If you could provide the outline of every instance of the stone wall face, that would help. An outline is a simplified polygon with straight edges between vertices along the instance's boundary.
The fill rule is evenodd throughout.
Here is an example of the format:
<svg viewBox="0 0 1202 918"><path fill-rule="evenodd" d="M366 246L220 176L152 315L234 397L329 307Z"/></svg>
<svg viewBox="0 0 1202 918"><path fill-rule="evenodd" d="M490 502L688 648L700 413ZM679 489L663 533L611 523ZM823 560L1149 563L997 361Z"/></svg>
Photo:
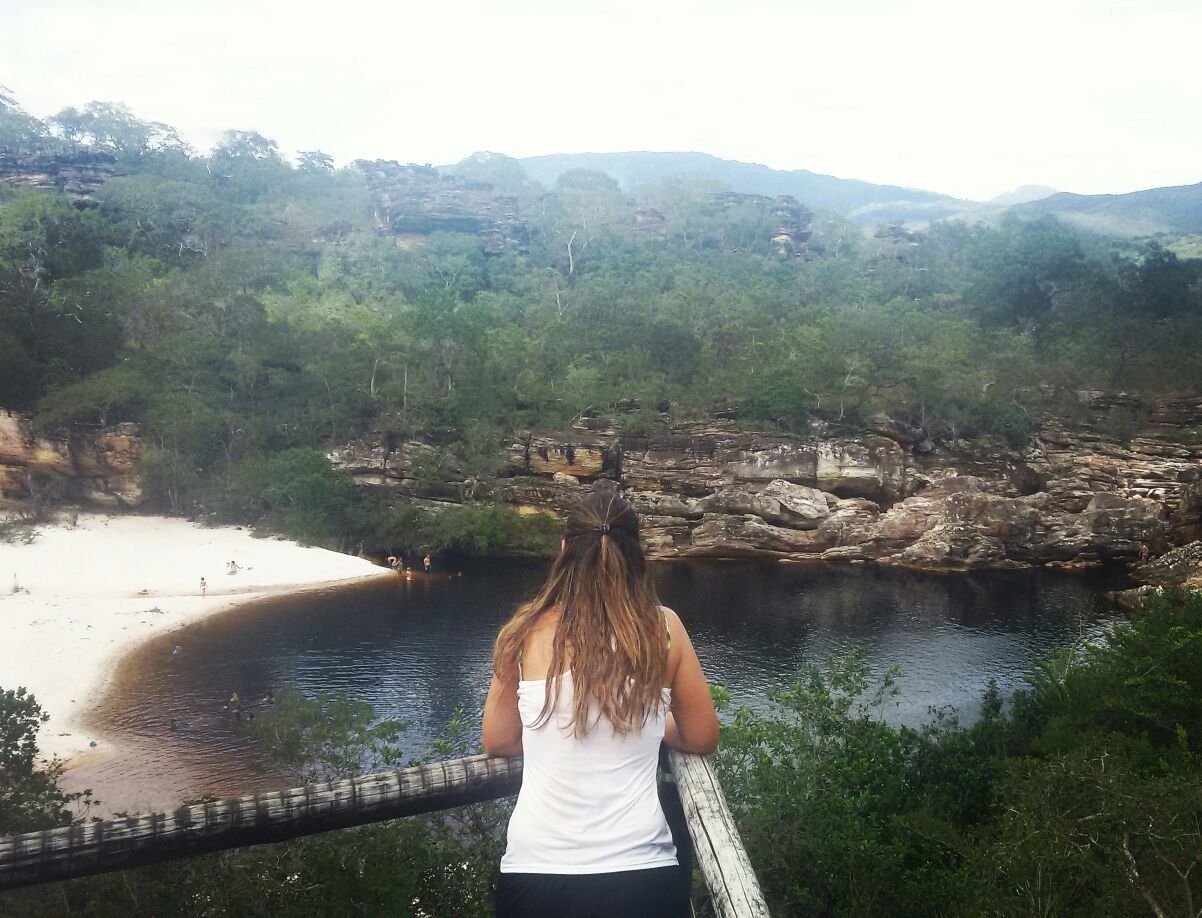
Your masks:
<svg viewBox="0 0 1202 918"><path fill-rule="evenodd" d="M134 424L121 424L89 435L72 438L50 438L33 435L20 415L0 409L0 496L19 500L29 496L30 486L50 488L63 499L114 508L139 506L143 500L142 485L137 466L144 446Z"/></svg>
<svg viewBox="0 0 1202 918"><path fill-rule="evenodd" d="M115 174L114 158L107 154L65 149L59 153L45 153L22 155L9 152L0 152L0 181L14 188L63 191L74 206L80 208L94 206L93 193Z"/></svg>
<svg viewBox="0 0 1202 918"><path fill-rule="evenodd" d="M801 436L748 432L727 421L680 424L652 437L623 437L618 423L588 419L569 431L525 433L509 448L506 469L499 478L475 481L447 471L444 499L408 471L406 462L363 443L352 451L358 460L336 452L332 458L366 484L383 485L418 499L489 500L561 515L593 480L614 479L642 516L645 547L653 558L746 557L881 563L927 569L1018 568L1036 565L1081 566L1156 555L1197 538L1202 530L1202 399L1179 399L1151 406L1139 434L1123 441L1096 432L1107 425L1106 405L1097 406L1098 417L1072 428L1054 420L1045 423L1024 451L961 441L936 447L906 425L876 418L869 432L856 436ZM413 443L402 449L410 454L429 448Z"/></svg>
<svg viewBox="0 0 1202 918"><path fill-rule="evenodd" d="M1147 406L1141 427L1123 440L1098 432L1108 427L1106 399L1093 397L1090 406L1098 414L1073 426L1049 419L1022 451L962 441L936 447L905 426L879 419L864 434L796 436L743 431L729 421L677 424L652 437L624 437L617 422L586 418L567 431L530 431L516 438L499 462L496 477L472 478L429 443L379 435L353 440L328 454L331 461L365 487L382 489L433 507L469 502L497 502L528 512L563 513L597 479L615 480L642 516L645 546L651 558L746 557L881 563L939 570L1084 565L1157 556L1202 538L1202 398L1173 399ZM144 446L132 424L68 438L35 437L18 415L0 409L0 496L27 497L31 481L51 482L64 499L112 507L138 507L143 499L137 468Z"/></svg>

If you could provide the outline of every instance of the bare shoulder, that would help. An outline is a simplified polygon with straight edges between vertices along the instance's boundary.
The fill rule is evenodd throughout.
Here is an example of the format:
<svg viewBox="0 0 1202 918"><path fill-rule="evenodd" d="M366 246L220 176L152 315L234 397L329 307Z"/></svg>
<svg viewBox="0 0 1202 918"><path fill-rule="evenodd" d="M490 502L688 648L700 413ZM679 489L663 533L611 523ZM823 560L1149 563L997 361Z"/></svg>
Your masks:
<svg viewBox="0 0 1202 918"><path fill-rule="evenodd" d="M683 623L676 612L672 609L665 606L660 606L662 612L669 631L674 640L683 637L687 637L687 632Z"/></svg>

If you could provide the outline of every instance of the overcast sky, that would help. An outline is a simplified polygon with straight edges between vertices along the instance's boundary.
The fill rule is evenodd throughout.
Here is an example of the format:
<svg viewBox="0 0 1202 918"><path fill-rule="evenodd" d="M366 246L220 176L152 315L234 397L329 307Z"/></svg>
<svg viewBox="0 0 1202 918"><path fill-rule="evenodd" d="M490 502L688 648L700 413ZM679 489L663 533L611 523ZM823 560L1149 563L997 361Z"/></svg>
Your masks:
<svg viewBox="0 0 1202 918"><path fill-rule="evenodd" d="M361 156L446 164L482 148L520 156L558 152L692 149L730 158L984 199L1029 182L1087 194L1202 181L1202 82L1199 64L1200 0L947 0L647 0L624 2L561 0L322 0L190 0L0 0L0 80L33 115L44 116L93 100L124 101L139 117L173 124L193 145L206 150L225 128L257 130L290 151L318 148L345 162Z"/></svg>

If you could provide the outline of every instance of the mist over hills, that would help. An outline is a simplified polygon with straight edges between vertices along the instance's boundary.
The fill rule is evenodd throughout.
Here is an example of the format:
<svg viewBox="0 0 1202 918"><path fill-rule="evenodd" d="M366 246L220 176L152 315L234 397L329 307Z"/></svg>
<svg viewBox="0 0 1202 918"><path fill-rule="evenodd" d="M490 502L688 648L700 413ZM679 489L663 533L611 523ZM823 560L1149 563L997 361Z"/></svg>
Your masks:
<svg viewBox="0 0 1202 918"><path fill-rule="evenodd" d="M1006 207L1043 199L1058 193L1056 188L1040 185L1026 184L992 198L987 203L996 206Z"/></svg>
<svg viewBox="0 0 1202 918"><path fill-rule="evenodd" d="M1063 192L1038 200L1016 205L1013 211L1025 215L1051 214L1082 229L1108 235L1139 236L1161 234L1194 234L1202 232L1202 183L1190 185L1163 187L1122 194L1083 195Z"/></svg>
<svg viewBox="0 0 1202 918"><path fill-rule="evenodd" d="M982 203L932 192L825 175L804 170L776 170L764 165L723 159L701 152L636 152L557 154L525 158L520 161L531 178L551 188L562 173L575 169L604 171L627 190L641 183L682 176L711 178L723 182L738 192L769 195L790 195L808 206L833 211L866 228L897 221L921 225L940 219L994 220L1007 211L1028 216L1051 214L1081 229L1097 234L1130 237L1164 234L1202 234L1202 184L1149 189L1125 194L1081 195L1037 185L1025 185Z"/></svg>
<svg viewBox="0 0 1202 918"><path fill-rule="evenodd" d="M520 159L530 178L552 187L560 175L574 169L587 169L605 172L627 189L644 182L653 182L680 176L712 178L726 183L735 191L776 196L790 195L808 206L833 211L867 227L898 220L915 223L923 223L972 211L980 206L972 202L933 192L825 175L805 170L781 171L759 164L728 160L697 152L642 152L554 154Z"/></svg>

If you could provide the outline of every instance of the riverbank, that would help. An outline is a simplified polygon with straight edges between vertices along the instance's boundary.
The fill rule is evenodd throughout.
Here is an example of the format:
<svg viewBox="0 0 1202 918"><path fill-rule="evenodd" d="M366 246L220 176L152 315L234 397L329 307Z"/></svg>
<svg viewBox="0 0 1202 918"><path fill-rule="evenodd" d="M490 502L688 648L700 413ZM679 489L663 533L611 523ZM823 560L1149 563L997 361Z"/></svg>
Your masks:
<svg viewBox="0 0 1202 918"><path fill-rule="evenodd" d="M0 544L0 688L26 687L50 716L38 735L41 754L60 757L73 767L112 754L111 740L98 733L89 716L111 686L119 660L141 643L244 603L268 596L390 574L365 559L273 538L257 538L241 527L206 528L178 518L81 514L75 526L43 526L32 544ZM236 573L229 573L231 560L237 565Z"/></svg>

